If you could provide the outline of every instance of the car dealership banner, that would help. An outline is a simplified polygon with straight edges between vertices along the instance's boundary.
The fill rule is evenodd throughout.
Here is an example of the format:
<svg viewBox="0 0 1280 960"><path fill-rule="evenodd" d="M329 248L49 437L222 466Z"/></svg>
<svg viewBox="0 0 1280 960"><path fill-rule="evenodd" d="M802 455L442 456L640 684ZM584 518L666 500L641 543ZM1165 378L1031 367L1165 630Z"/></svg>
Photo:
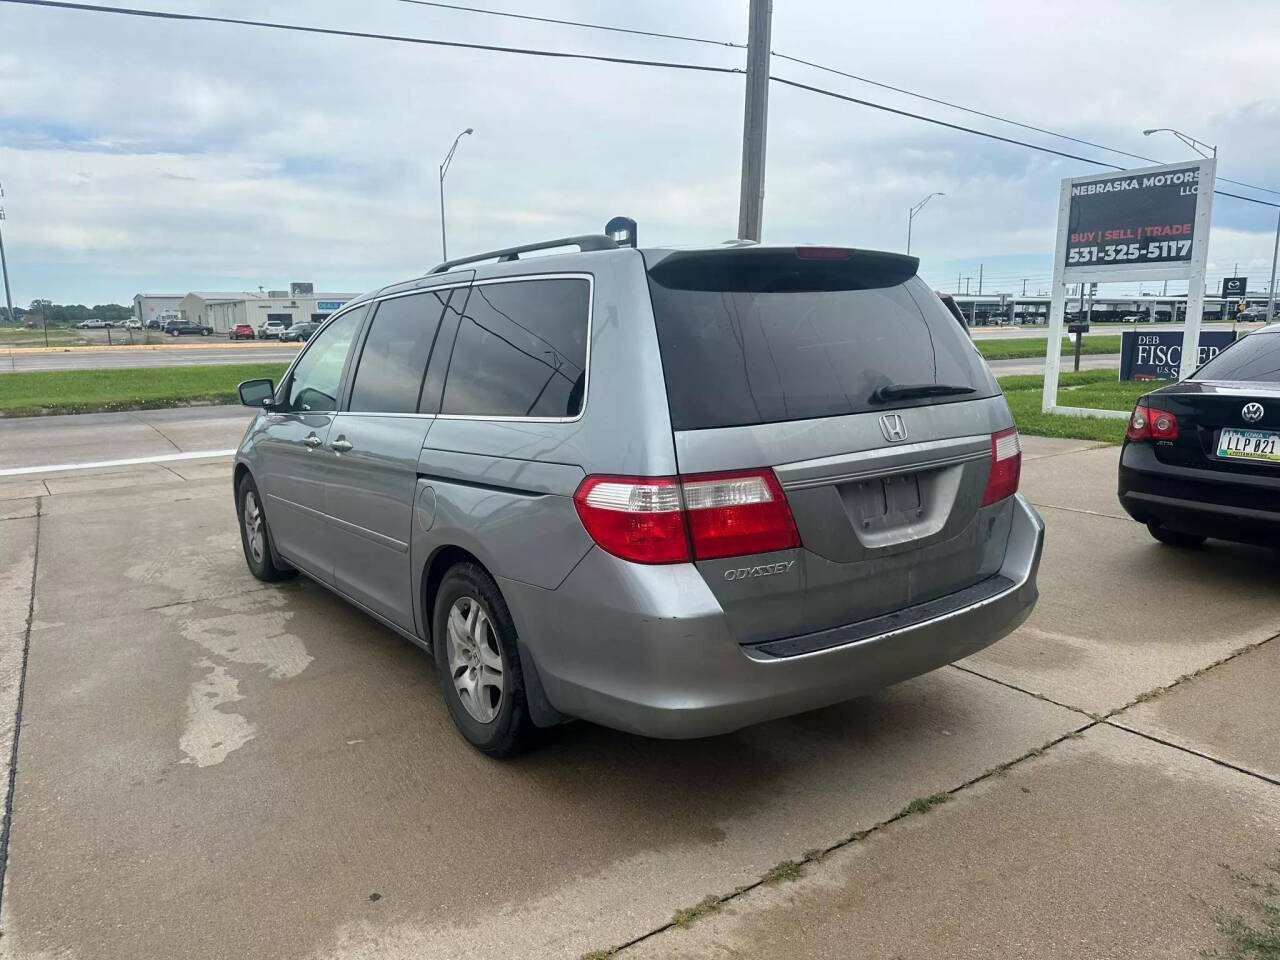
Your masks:
<svg viewBox="0 0 1280 960"><path fill-rule="evenodd" d="M1123 332L1119 380L1178 379L1184 336L1183 332L1174 330L1147 332L1129 330ZM1208 331L1200 333L1198 354L1194 361L1197 367L1218 354L1235 340L1236 334L1231 331Z"/></svg>
<svg viewBox="0 0 1280 960"><path fill-rule="evenodd" d="M1184 333L1192 342L1201 343L1200 328L1203 314L1204 280L1216 162L1210 159L1063 179L1061 186L1048 341L1042 411L1091 416L1125 416L1121 412L1059 406L1057 400L1061 356L1056 346L1062 341L1067 284L1130 283L1164 280L1185 281L1188 286ZM1177 342L1133 343L1134 376L1157 375L1145 372L1149 366L1161 376L1187 377L1198 365L1192 351L1181 351L1182 332L1175 331ZM1152 360L1160 347L1163 361ZM1140 352L1145 364L1137 363Z"/></svg>
<svg viewBox="0 0 1280 960"><path fill-rule="evenodd" d="M1191 259L1200 169L1193 164L1159 173L1125 175L1082 183L1073 182L1070 191L1066 261L1067 265L1112 264L1188 263Z"/></svg>

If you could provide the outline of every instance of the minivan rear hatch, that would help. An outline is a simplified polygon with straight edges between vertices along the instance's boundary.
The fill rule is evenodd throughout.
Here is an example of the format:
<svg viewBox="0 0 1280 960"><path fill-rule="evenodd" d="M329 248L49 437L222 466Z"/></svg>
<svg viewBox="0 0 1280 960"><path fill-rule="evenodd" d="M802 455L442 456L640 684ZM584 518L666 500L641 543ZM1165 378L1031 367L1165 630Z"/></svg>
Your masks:
<svg viewBox="0 0 1280 960"><path fill-rule="evenodd" d="M993 434L1012 425L1000 389L963 329L916 273L916 258L843 248L755 247L645 253L679 469L683 475L771 467L784 490L802 545L801 549L697 562L700 570L725 611L736 638L744 644L791 637L862 621L963 591L997 573L1003 559L1012 510L984 502L995 446Z"/></svg>

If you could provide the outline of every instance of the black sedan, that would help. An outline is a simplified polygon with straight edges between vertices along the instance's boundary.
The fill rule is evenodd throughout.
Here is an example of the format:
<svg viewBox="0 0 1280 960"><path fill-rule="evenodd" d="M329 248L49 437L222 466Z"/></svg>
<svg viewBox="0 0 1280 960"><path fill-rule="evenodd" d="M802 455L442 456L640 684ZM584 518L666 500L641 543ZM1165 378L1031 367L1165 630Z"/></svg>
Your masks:
<svg viewBox="0 0 1280 960"><path fill-rule="evenodd" d="M1145 524L1156 539L1177 546L1198 546L1208 537L1280 548L1280 324L1274 324L1239 340L1199 368L1189 379L1154 391L1140 399L1131 416L1120 460L1118 492L1121 504L1131 517Z"/></svg>

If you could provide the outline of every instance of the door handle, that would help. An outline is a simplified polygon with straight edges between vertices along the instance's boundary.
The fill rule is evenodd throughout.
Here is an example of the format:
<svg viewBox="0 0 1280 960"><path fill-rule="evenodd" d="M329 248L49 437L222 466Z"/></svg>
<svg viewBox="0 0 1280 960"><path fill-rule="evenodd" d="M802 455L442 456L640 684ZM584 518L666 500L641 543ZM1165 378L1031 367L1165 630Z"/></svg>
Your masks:
<svg viewBox="0 0 1280 960"><path fill-rule="evenodd" d="M313 448L321 445L322 441L313 431L305 437L303 442L308 446Z"/></svg>
<svg viewBox="0 0 1280 960"><path fill-rule="evenodd" d="M336 452L346 452L351 450L354 445L343 437L339 437L330 444L330 447Z"/></svg>

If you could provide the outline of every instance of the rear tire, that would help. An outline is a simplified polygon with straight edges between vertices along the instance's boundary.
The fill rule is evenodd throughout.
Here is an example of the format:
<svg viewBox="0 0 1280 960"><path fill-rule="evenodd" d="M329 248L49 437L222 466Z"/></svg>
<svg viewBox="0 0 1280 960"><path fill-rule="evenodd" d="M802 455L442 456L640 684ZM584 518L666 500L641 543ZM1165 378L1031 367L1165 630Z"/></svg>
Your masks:
<svg viewBox="0 0 1280 960"><path fill-rule="evenodd" d="M244 555L250 571L254 577L264 582L279 582L296 576L296 570L278 565L274 558L274 547L260 495L250 475L246 472L242 477L237 489L237 513Z"/></svg>
<svg viewBox="0 0 1280 960"><path fill-rule="evenodd" d="M1152 537L1158 541L1167 545L1184 548L1197 548L1202 546L1207 537L1172 530L1153 523L1149 523L1147 527Z"/></svg>
<svg viewBox="0 0 1280 960"><path fill-rule="evenodd" d="M457 729L472 746L491 757L502 758L518 753L530 744L534 729L529 716L515 628L506 603L492 578L476 564L460 563L447 571L438 591L433 616L433 646L441 692Z"/></svg>

